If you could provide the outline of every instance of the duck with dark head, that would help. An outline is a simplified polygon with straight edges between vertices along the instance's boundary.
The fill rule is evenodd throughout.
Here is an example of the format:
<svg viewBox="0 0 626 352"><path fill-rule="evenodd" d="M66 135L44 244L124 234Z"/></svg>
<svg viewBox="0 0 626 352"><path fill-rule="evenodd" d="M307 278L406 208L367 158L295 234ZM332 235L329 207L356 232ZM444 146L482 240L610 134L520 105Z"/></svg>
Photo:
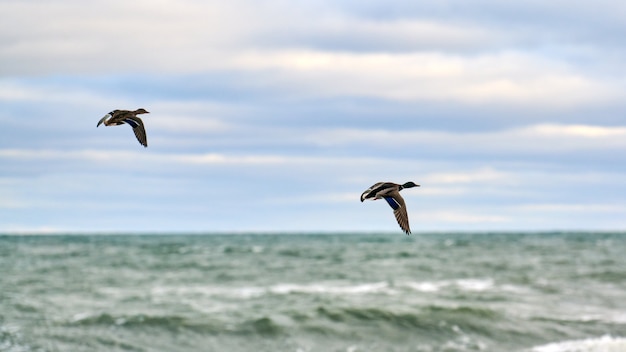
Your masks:
<svg viewBox="0 0 626 352"><path fill-rule="evenodd" d="M149 113L148 111L142 108L133 111L127 110L113 110L100 119L97 124L97 128L102 124L106 126L116 126L124 124L129 124L132 128L135 135L140 144L147 148L147 138L143 121L136 115Z"/></svg>
<svg viewBox="0 0 626 352"><path fill-rule="evenodd" d="M419 185L410 181L403 184L398 184L390 182L379 182L373 185L363 192L360 198L362 203L366 199L370 200L385 199L392 209L393 209L394 215L401 229L408 235L411 233L406 205L404 200L399 193L402 189L408 188L419 187Z"/></svg>

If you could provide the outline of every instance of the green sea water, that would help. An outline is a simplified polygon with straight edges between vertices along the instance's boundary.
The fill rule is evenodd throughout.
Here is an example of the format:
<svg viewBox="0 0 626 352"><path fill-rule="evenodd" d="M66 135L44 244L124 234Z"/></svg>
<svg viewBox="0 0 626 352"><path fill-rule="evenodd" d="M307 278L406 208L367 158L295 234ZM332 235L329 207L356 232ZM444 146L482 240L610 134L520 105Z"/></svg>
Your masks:
<svg viewBox="0 0 626 352"><path fill-rule="evenodd" d="M396 234L329 234L107 235L0 236L0 351L296 351L530 351L535 352L626 351L626 233L555 233L415 234L411 236Z"/></svg>

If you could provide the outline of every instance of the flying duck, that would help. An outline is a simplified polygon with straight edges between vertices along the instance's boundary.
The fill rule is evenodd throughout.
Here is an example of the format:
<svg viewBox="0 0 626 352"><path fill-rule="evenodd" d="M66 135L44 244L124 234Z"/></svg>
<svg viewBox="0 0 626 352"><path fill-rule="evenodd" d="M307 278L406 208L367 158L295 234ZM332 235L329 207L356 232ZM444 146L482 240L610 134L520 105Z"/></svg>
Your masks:
<svg viewBox="0 0 626 352"><path fill-rule="evenodd" d="M362 194L360 198L362 203L365 199L374 200L384 198L393 210L396 220L403 231L408 235L411 233L409 225L409 221L405 203L399 192L405 188L420 187L413 182L407 182L402 185L390 182L378 182L370 187L364 192Z"/></svg>
<svg viewBox="0 0 626 352"><path fill-rule="evenodd" d="M131 126L136 137L140 144L147 148L147 139L143 121L135 115L150 113L142 108L133 111L125 110L113 110L99 120L97 127L102 123L106 126L115 126L127 123Z"/></svg>

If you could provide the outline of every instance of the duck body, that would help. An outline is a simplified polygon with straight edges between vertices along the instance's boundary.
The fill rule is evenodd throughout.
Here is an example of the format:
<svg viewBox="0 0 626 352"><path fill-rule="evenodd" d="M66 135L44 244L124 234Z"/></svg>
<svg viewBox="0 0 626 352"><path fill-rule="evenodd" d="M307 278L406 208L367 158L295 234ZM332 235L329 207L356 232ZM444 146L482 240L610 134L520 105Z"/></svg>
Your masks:
<svg viewBox="0 0 626 352"><path fill-rule="evenodd" d="M365 200L372 200L385 199L391 208L393 209L394 215L401 229L408 235L411 233L406 205L404 200L400 194L400 190L407 188L418 187L420 186L412 182L407 182L403 184L398 184L391 182L378 182L370 187L365 191L362 194L360 198L362 203Z"/></svg>
<svg viewBox="0 0 626 352"><path fill-rule="evenodd" d="M100 119L97 124L98 128L102 123L106 126L116 126L124 124L127 124L131 126L136 137L140 144L147 148L147 138L143 121L136 115L150 113L142 108L133 111L127 110L113 110Z"/></svg>

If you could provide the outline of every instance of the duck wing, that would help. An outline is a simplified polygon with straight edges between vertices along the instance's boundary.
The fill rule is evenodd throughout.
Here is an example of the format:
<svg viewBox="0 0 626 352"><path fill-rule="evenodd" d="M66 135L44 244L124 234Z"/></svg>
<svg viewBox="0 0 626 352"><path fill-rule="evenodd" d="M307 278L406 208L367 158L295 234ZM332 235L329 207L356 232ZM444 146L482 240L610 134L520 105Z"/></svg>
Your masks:
<svg viewBox="0 0 626 352"><path fill-rule="evenodd" d="M126 118L123 121L131 126L135 135L140 144L147 148L147 138L143 122L140 118L134 116L130 116Z"/></svg>
<svg viewBox="0 0 626 352"><path fill-rule="evenodd" d="M366 199L380 199L381 196L391 190L392 190L395 184L388 182L378 182L370 187L365 191L362 194L360 198L362 203Z"/></svg>
<svg viewBox="0 0 626 352"><path fill-rule="evenodd" d="M104 122L106 126L106 122L105 122L107 118L112 117L110 116L112 115L108 114L104 116L98 121L97 126L97 127Z"/></svg>
<svg viewBox="0 0 626 352"><path fill-rule="evenodd" d="M384 196L384 198L391 207L393 209L394 215L401 229L408 235L411 233L408 216L404 200L398 192L393 192L388 195Z"/></svg>

